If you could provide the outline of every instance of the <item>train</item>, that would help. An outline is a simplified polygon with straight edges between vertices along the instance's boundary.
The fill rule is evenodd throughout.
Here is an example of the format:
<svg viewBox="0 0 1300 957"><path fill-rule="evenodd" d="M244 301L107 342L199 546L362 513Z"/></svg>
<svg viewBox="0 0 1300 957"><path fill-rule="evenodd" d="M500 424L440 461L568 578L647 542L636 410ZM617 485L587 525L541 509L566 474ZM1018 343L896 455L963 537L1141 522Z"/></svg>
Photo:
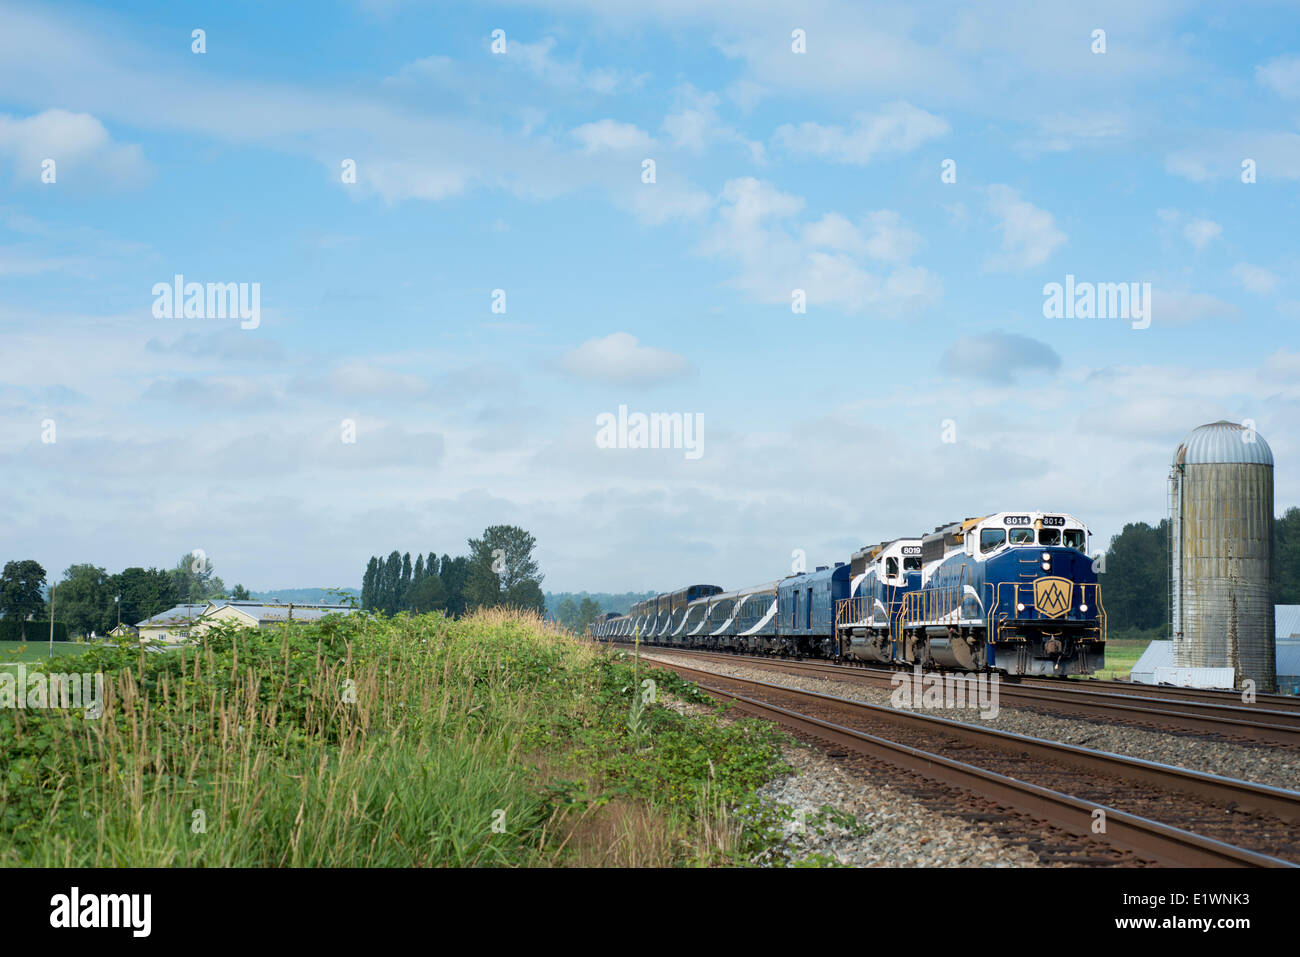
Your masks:
<svg viewBox="0 0 1300 957"><path fill-rule="evenodd" d="M727 591L716 585L692 585L633 604L627 614L610 614L590 627L591 637L599 641L636 640L649 644L787 657L817 657L895 667L921 667L928 670L1054 676L1089 675L1105 666L1106 620L1097 568L1089 552L1091 533L1074 515L1057 512L1001 512L938 526L930 534L886 541L859 549L848 558L749 588Z"/></svg>

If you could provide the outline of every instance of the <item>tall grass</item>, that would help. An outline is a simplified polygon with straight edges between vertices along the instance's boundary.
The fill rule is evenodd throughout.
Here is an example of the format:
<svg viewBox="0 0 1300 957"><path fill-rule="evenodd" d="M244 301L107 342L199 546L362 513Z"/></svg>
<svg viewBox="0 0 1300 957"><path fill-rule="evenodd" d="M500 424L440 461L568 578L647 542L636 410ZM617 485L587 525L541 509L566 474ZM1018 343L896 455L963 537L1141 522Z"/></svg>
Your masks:
<svg viewBox="0 0 1300 957"><path fill-rule="evenodd" d="M737 769L721 790L701 772L700 743L671 712L655 708L630 736L626 676L605 655L527 615L490 610L456 622L433 616L381 619L358 615L267 631L213 628L198 645L159 655L125 644L58 661L58 670L105 672L106 698L101 718L86 721L81 710L0 711L0 864L51 866L449 866L708 862L728 852L726 806L775 767L775 745L760 733L718 730L703 759ZM656 725L672 730L644 755L646 737Z"/></svg>
<svg viewBox="0 0 1300 957"><path fill-rule="evenodd" d="M549 811L527 780L521 752L541 701L523 692L536 684L539 668L557 676L574 673L591 651L516 616L487 612L461 623L434 617L387 621L340 620L315 629L253 632L230 628L209 632L202 646L164 655L119 648L62 661L63 669L106 671L104 716L88 722L80 711L9 711L0 715L10 745L0 758L0 822L14 837L0 852L4 864L360 866L510 864L532 860L538 841L529 840Z"/></svg>

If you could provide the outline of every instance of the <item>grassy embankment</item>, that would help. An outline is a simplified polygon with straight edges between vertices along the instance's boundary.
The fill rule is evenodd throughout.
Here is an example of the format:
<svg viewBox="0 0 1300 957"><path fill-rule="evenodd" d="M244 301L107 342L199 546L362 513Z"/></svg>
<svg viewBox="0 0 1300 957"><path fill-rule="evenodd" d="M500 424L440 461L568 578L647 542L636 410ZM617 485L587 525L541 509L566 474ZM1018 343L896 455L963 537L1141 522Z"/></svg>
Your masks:
<svg viewBox="0 0 1300 957"><path fill-rule="evenodd" d="M659 703L640 706L644 680L653 676L658 694L698 700L695 690L667 671L650 671L519 615L491 611L456 622L433 616L385 620L358 616L261 632L213 629L201 645L164 655L146 653L137 646L98 646L81 656L56 659L58 671L105 672L104 716L88 721L81 710L0 710L0 865L135 866L709 865L747 862L769 845L781 815L751 802L754 787L783 770L778 735L765 723L683 715Z"/></svg>

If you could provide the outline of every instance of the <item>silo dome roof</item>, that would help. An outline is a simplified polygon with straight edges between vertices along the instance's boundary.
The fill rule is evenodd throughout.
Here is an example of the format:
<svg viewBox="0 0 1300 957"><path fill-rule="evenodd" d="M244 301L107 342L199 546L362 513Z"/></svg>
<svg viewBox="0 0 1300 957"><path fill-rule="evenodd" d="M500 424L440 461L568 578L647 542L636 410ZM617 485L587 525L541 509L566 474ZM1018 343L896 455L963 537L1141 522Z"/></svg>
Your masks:
<svg viewBox="0 0 1300 957"><path fill-rule="evenodd" d="M1178 447L1173 461L1173 465L1225 463L1256 464L1272 466L1274 462L1270 447L1258 433L1253 434L1253 441L1249 441L1246 434L1250 431L1242 425L1224 420L1195 428Z"/></svg>

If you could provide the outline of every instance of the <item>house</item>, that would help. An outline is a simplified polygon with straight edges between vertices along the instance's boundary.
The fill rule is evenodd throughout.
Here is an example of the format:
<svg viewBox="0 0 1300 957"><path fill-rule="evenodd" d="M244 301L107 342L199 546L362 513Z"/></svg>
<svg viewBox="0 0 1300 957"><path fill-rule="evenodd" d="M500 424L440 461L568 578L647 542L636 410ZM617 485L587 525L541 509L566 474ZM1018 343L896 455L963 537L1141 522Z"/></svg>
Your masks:
<svg viewBox="0 0 1300 957"><path fill-rule="evenodd" d="M139 622L134 626L141 641L159 640L171 643L176 643L187 639L193 626L206 609L206 604L193 603L177 605L158 614Z"/></svg>
<svg viewBox="0 0 1300 957"><path fill-rule="evenodd" d="M331 614L350 614L358 611L353 606L341 604L312 604L271 602L255 600L241 600L219 599L209 602L203 612L200 633L213 623L226 621L237 623L245 627L267 628L290 622L316 622Z"/></svg>
<svg viewBox="0 0 1300 957"><path fill-rule="evenodd" d="M119 623L117 626L109 631L107 636L113 638L134 638L138 636L138 628L129 624Z"/></svg>

